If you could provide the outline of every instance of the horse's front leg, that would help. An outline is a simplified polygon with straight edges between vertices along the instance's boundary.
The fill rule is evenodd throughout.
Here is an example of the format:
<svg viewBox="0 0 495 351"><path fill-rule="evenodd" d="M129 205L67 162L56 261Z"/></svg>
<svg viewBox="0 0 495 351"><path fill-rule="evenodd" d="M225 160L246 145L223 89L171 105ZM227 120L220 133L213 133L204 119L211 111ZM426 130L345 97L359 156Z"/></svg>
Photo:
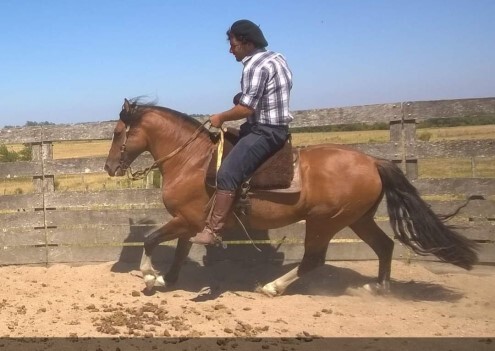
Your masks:
<svg viewBox="0 0 495 351"><path fill-rule="evenodd" d="M175 217L163 226L146 237L144 241L144 250L140 265L140 269L147 288L149 290L156 286L165 286L166 283L163 277L159 275L157 270L153 267L151 259L153 250L162 242L173 240L182 236L187 236L188 230L187 222L178 217ZM178 250L181 251L181 256L176 253L172 267L179 265L175 262L180 258L183 261L190 250ZM187 251L183 257L182 258L183 251ZM177 270L177 277L178 275L178 268Z"/></svg>
<svg viewBox="0 0 495 351"><path fill-rule="evenodd" d="M172 264L165 277L165 285L167 286L172 285L177 282L180 270L186 258L188 257L192 244L189 240L190 235L179 238L177 244L174 257Z"/></svg>

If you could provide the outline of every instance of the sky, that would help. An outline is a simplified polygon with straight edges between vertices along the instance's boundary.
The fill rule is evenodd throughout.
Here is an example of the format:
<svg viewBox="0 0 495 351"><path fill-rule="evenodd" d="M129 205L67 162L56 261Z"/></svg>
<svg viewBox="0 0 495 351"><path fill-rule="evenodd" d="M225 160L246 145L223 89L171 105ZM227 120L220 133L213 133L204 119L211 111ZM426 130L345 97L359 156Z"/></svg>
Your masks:
<svg viewBox="0 0 495 351"><path fill-rule="evenodd" d="M160 105L190 114L211 114L230 109L233 95L239 91L242 67L229 52L226 31L235 20L248 19L260 26L269 44L268 49L283 53L293 73L293 83L290 110L302 110L409 101L486 97L495 97L495 0L252 0L248 1L226 0L0 0L0 127L8 125L23 125L27 122L75 123L117 120L124 98L144 96Z"/></svg>

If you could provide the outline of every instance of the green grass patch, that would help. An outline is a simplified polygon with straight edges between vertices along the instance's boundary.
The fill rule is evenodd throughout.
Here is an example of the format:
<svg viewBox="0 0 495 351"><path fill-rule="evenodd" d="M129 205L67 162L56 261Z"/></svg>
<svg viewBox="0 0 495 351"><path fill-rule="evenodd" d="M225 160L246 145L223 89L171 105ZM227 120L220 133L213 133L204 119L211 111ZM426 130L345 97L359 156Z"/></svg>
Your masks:
<svg viewBox="0 0 495 351"><path fill-rule="evenodd" d="M495 124L495 115L491 114L484 115L473 115L461 117L441 118L433 118L419 122L417 126L419 128L426 128L445 127L468 126L473 126L488 125Z"/></svg>

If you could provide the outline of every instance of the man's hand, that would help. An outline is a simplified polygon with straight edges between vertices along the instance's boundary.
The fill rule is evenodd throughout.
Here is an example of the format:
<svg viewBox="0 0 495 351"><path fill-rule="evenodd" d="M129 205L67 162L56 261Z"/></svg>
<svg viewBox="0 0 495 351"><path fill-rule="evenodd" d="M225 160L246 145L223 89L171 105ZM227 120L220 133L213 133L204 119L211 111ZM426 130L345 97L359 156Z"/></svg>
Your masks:
<svg viewBox="0 0 495 351"><path fill-rule="evenodd" d="M210 122L212 126L216 128L220 128L222 126L223 122L223 120L221 118L220 114L215 114L211 116L210 117Z"/></svg>

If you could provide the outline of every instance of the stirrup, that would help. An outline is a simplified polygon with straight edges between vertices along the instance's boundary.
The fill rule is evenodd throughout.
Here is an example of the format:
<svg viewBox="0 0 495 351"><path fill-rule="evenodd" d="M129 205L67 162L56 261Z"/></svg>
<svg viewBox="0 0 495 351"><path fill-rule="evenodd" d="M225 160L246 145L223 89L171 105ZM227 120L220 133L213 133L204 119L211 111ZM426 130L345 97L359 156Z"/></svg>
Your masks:
<svg viewBox="0 0 495 351"><path fill-rule="evenodd" d="M222 244L222 237L213 232L214 231L209 230L206 235L203 231L196 234L196 236L190 238L189 241L195 244L204 245L208 245L221 246ZM204 240L200 240L205 236L208 236L208 241Z"/></svg>
<svg viewBox="0 0 495 351"><path fill-rule="evenodd" d="M223 241L221 236L216 234L217 233L212 233L213 237L213 245L216 246L224 246Z"/></svg>
<svg viewBox="0 0 495 351"><path fill-rule="evenodd" d="M211 236L213 237L212 242L206 245L222 246L223 244L222 237L219 235L213 232L211 232Z"/></svg>

